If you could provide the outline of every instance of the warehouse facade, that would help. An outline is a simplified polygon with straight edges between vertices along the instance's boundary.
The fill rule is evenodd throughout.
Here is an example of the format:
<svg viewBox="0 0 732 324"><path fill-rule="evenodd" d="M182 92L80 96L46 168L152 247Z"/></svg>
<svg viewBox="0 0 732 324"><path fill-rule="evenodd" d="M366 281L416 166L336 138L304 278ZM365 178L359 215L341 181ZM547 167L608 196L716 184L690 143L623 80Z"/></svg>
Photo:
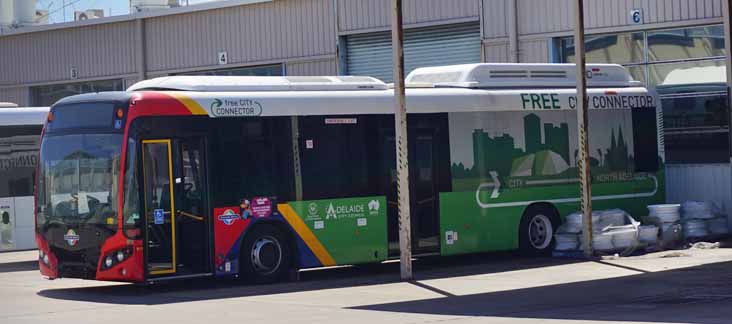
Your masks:
<svg viewBox="0 0 732 324"><path fill-rule="evenodd" d="M92 91L121 90L142 79L168 75L192 74L247 75L329 75L338 74L369 75L391 82L390 0L230 0L194 6L68 23L24 28L0 36L0 101L10 101L21 105L46 106L67 95ZM637 79L665 94L667 156L670 163L724 163L729 162L726 109L723 86L724 43L721 0L586 0L588 62L624 64ZM404 0L406 66L408 70L421 66L482 62L572 62L574 58L572 0ZM693 90L705 96L689 96L680 84L667 81L674 72L695 67L716 70L720 82L709 82L704 89Z"/></svg>
<svg viewBox="0 0 732 324"><path fill-rule="evenodd" d="M391 83L390 0L230 0L194 6L68 23L25 28L0 35L0 101L14 102L22 106L46 106L65 96L92 91L122 90L140 80L161 76L187 74L232 75L370 75ZM668 200L677 202L687 199L716 200L731 212L728 128L728 115L724 86L724 38L722 24L722 0L586 0L588 62L623 64L637 78L661 93L664 105ZM574 58L572 0L404 0L405 62L408 70L421 66L484 62L572 62Z"/></svg>
<svg viewBox="0 0 732 324"><path fill-rule="evenodd" d="M51 103L56 94L123 88L140 79L181 73L261 74L266 75L367 74L391 81L390 35L390 0L234 0L132 15L26 28L0 35L0 67L0 100L17 102L22 105L45 105ZM572 0L406 0L404 7L406 29L405 44L407 67L472 62L572 62ZM706 62L695 65L719 65L723 49L721 0L587 0L588 33L598 36L588 46L589 61L621 63L629 67L636 78L657 85L672 66L680 61ZM640 12L640 21L635 23L631 17L635 9ZM677 48L669 47L668 38L676 37Z"/></svg>

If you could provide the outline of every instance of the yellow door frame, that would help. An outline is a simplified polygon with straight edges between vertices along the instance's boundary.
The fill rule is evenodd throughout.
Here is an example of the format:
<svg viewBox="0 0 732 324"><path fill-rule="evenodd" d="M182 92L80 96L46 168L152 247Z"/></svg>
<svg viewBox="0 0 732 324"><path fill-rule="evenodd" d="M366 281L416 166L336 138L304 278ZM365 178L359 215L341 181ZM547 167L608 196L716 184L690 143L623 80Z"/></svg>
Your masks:
<svg viewBox="0 0 732 324"><path fill-rule="evenodd" d="M172 269L152 270L149 273L153 275L175 273L177 264L176 259L176 244L177 246L175 227L175 208L174 206L175 202L173 182L172 153L172 143L171 139L159 139L155 140L142 140L143 147L142 154L144 162L145 160L145 144L166 144L168 153L168 164L169 170L168 174L169 178L170 202L171 224L171 236L172 258ZM143 179L146 179L145 164L143 161ZM145 200L145 209L146 216L148 211L147 198ZM147 190L146 184L144 186L145 190Z"/></svg>

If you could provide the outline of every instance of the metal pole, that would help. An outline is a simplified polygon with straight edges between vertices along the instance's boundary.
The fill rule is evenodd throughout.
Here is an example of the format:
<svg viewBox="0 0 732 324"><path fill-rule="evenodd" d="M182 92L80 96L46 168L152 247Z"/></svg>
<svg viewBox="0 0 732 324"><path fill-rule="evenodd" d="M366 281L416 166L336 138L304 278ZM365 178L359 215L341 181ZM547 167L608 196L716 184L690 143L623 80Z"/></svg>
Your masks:
<svg viewBox="0 0 732 324"><path fill-rule="evenodd" d="M408 156L408 141L406 104L403 47L402 0L392 0L392 35L394 82L395 112L396 160L398 182L397 186L398 200L399 234L401 273L402 280L411 280L413 276L412 271L410 199Z"/></svg>
<svg viewBox="0 0 732 324"><path fill-rule="evenodd" d="M722 0L723 6L724 36L725 38L725 62L727 83L726 83L728 115L728 123L730 162L730 166L732 169L732 127L729 126L732 125L732 49L732 7L731 0Z"/></svg>
<svg viewBox="0 0 732 324"><path fill-rule="evenodd" d="M589 159L588 130L588 115L586 69L585 45L584 28L584 5L583 0L575 0L575 21L574 40L576 69L577 91L577 109L578 133L580 157L577 163L579 171L581 196L581 205L583 216L583 242L582 247L586 257L594 256L592 242L593 238L592 225L591 177Z"/></svg>

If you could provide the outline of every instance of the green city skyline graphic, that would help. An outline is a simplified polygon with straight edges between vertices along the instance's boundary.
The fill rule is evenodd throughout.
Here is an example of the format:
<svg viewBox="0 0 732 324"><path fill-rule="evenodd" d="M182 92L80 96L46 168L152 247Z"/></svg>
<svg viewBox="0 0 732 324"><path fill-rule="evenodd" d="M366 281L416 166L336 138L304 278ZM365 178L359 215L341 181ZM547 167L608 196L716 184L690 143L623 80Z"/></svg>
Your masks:
<svg viewBox="0 0 732 324"><path fill-rule="evenodd" d="M523 116L523 150L516 142L515 138L506 132L493 137L484 129L474 129L472 133L472 168L466 168L462 162L452 163L452 173L455 178L488 178L491 171L497 172L500 177L535 177L554 176L576 171L576 167L571 162L577 160L577 149L570 157L570 135L569 126L567 122L549 123L542 123L541 119L537 114L531 113ZM607 171L618 171L627 170L633 158L629 154L629 147L623 135L622 127L619 123L618 127L613 127L610 133L610 147L605 149L597 148L595 153L598 157L591 157L590 162L593 168L601 168ZM544 134L542 142L542 127ZM569 159L574 156L574 160Z"/></svg>

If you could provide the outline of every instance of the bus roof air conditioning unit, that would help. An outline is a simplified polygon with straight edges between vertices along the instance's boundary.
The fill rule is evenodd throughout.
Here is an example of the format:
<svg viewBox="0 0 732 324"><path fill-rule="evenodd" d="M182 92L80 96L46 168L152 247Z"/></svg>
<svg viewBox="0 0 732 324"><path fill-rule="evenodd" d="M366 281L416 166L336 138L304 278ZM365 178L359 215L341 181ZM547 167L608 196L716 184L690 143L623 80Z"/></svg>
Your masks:
<svg viewBox="0 0 732 324"><path fill-rule="evenodd" d="M130 6L131 12L138 12L154 10L176 7L179 7L180 5L178 0L130 0Z"/></svg>
<svg viewBox="0 0 732 324"><path fill-rule="evenodd" d="M74 11L75 21L77 21L100 18L104 17L104 11L101 9L88 9L90 10L80 11Z"/></svg>
<svg viewBox="0 0 732 324"><path fill-rule="evenodd" d="M481 63L479 64L472 64L417 68L406 77L406 83L411 86L421 86L475 88L565 88L576 87L575 64L514 64L492 63ZM587 64L588 87L638 87L642 85L639 81L635 81L625 68L619 65L611 64Z"/></svg>

